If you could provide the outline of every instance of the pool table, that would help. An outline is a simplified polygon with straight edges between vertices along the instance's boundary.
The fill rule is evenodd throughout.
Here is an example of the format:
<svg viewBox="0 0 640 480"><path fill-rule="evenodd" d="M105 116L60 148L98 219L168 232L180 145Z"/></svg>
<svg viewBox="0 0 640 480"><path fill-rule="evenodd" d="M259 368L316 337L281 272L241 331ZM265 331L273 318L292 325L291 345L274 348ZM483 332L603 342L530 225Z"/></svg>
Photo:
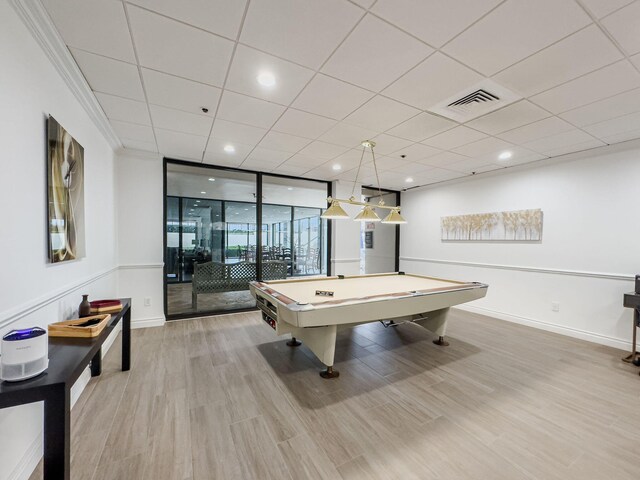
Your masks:
<svg viewBox="0 0 640 480"><path fill-rule="evenodd" d="M449 307L479 299L486 295L488 285L476 282L462 282L399 272L367 275L300 278L250 283L250 290L256 301L265 322L275 330L277 335L291 334L293 338L286 344L297 347L301 339L327 368L319 374L324 378L338 377L339 373L333 369L337 330L375 321L382 321L387 327L410 321L434 332L437 338L434 343L444 346L448 345L444 338Z"/></svg>

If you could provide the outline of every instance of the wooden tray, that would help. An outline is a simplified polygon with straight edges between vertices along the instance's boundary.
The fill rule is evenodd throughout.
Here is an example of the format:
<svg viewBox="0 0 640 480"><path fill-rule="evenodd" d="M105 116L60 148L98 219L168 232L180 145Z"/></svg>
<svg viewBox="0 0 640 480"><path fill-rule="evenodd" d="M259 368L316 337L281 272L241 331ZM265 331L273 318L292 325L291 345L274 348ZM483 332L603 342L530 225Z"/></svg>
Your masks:
<svg viewBox="0 0 640 480"><path fill-rule="evenodd" d="M49 324L48 327L48 335L51 337L77 337L88 338L98 336L107 325L111 317L111 314L100 314L81 318ZM93 319L102 319L98 324L86 327L78 327L77 325Z"/></svg>

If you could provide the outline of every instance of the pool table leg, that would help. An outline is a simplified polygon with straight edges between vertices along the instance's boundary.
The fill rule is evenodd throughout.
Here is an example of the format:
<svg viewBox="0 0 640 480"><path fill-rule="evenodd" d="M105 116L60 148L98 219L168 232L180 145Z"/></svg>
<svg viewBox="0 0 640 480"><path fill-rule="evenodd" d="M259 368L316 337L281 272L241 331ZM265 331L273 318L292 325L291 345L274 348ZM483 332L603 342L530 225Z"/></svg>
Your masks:
<svg viewBox="0 0 640 480"><path fill-rule="evenodd" d="M296 347L301 345L303 343L299 341L298 341L294 335L290 340L286 342L286 345L292 347Z"/></svg>
<svg viewBox="0 0 640 480"><path fill-rule="evenodd" d="M338 371L333 370L333 366L328 366L326 370L319 372L320 376L325 379L329 379L339 377L339 374L340 375Z"/></svg>
<svg viewBox="0 0 640 480"><path fill-rule="evenodd" d="M418 319L413 321L437 335L437 339L433 340L433 343L440 346L449 346L449 342L445 340L446 325L449 312L449 308L446 308L437 310L420 315Z"/></svg>

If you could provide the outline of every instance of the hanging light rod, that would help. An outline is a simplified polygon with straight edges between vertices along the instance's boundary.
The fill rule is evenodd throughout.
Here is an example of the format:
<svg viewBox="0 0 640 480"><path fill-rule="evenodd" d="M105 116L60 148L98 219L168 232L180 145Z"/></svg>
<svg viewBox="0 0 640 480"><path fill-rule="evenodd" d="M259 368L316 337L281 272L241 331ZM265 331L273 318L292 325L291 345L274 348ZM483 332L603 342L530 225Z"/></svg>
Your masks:
<svg viewBox="0 0 640 480"><path fill-rule="evenodd" d="M403 224L408 222L400 215L400 206L387 206L384 202L380 185L377 167L374 150L376 143L371 140L365 140L361 142L363 150L354 181L352 192L349 199L337 199L330 196L326 198L330 206L320 217L328 219L345 219L350 217L342 207L340 203L364 207L362 211L353 219L357 221L378 222L394 224ZM380 200L377 204L366 202L358 201L354 194L366 149L370 149L372 156L373 164L375 172ZM390 212L382 221L375 211L375 208L390 210Z"/></svg>

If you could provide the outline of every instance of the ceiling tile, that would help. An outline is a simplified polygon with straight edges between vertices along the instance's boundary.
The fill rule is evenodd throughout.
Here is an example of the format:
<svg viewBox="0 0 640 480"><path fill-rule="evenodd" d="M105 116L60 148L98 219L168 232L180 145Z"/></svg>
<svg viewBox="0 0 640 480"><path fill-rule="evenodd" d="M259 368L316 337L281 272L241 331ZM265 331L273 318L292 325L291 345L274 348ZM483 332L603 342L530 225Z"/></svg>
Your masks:
<svg viewBox="0 0 640 480"><path fill-rule="evenodd" d="M289 108L282 116L274 126L274 130L311 139L315 139L334 126L337 122L327 118L296 110Z"/></svg>
<svg viewBox="0 0 640 480"><path fill-rule="evenodd" d="M387 131L387 133L416 142L420 141L458 125L456 122L434 115L427 113L422 113Z"/></svg>
<svg viewBox="0 0 640 480"><path fill-rule="evenodd" d="M562 151L562 153L567 153L571 148L585 144L592 144L595 139L589 134L577 129L574 129L569 131L550 136L530 142L525 143L523 146L528 149L538 152L550 155L556 155L558 151ZM576 147L576 151L583 148Z"/></svg>
<svg viewBox="0 0 640 480"><path fill-rule="evenodd" d="M304 167L307 171L320 165L326 163L326 160L321 158L304 155L299 153L289 157L284 165L291 166L300 167Z"/></svg>
<svg viewBox="0 0 640 480"><path fill-rule="evenodd" d="M286 109L286 107L262 100L235 93L225 90L222 96L219 107L217 117L226 120L264 128L270 128Z"/></svg>
<svg viewBox="0 0 640 480"><path fill-rule="evenodd" d="M156 105L149 105L154 127L202 136L208 136L213 122L213 118L209 116L195 114Z"/></svg>
<svg viewBox="0 0 640 480"><path fill-rule="evenodd" d="M240 165L243 161L253 149L254 145L246 145L236 142L233 143L235 150L234 152L227 152L223 149L230 143L227 141L214 138L210 138L207 144L204 159L208 163L226 165L232 165L236 166Z"/></svg>
<svg viewBox="0 0 640 480"><path fill-rule="evenodd" d="M259 147L286 152L295 153L301 150L305 146L310 143L309 139L301 137L278 132L270 130L260 142Z"/></svg>
<svg viewBox="0 0 640 480"><path fill-rule="evenodd" d="M467 176L467 174L440 168L435 168L424 172L422 172L418 175L414 177L414 185L421 185L435 183L449 180L457 178L461 178Z"/></svg>
<svg viewBox="0 0 640 480"><path fill-rule="evenodd" d="M305 156L328 160L332 159L346 152L347 147L344 147L320 141L314 141L298 152Z"/></svg>
<svg viewBox="0 0 640 480"><path fill-rule="evenodd" d="M216 119L214 123L213 130L211 136L216 139L232 144L238 143L253 146L257 145L267 132L267 130L260 128L228 121L220 119Z"/></svg>
<svg viewBox="0 0 640 480"><path fill-rule="evenodd" d="M126 122L111 120L110 122L116 133L121 138L126 138L146 143L151 143L155 144L155 138L153 130L150 126L144 125L134 124Z"/></svg>
<svg viewBox="0 0 640 480"><path fill-rule="evenodd" d="M483 77L460 63L438 52L437 52L401 77L382 92L391 97L423 109L429 109L443 100L481 81Z"/></svg>
<svg viewBox="0 0 640 480"><path fill-rule="evenodd" d="M640 112L636 112L628 115L608 120L584 127L583 129L602 140L607 139L630 132L635 132L640 129Z"/></svg>
<svg viewBox="0 0 640 480"><path fill-rule="evenodd" d="M385 87L432 53L433 49L398 29L369 14L368 14L332 56L322 68L323 72L335 77L377 92Z"/></svg>
<svg viewBox="0 0 640 480"><path fill-rule="evenodd" d="M430 166L437 167L448 168L452 165L465 160L469 158L468 157L451 152L444 152L431 156L420 161L420 163Z"/></svg>
<svg viewBox="0 0 640 480"><path fill-rule="evenodd" d="M640 30L638 26L640 23L640 2L637 1L630 4L601 20L601 23L629 55L640 52Z"/></svg>
<svg viewBox="0 0 640 480"><path fill-rule="evenodd" d="M148 100L150 104L154 104L188 112L193 113L201 114L201 108L205 107L209 109L208 115L213 116L222 90L218 88L178 77L143 68L142 73Z"/></svg>
<svg viewBox="0 0 640 480"><path fill-rule="evenodd" d="M510 0L505 2L461 34L444 47L445 52L486 75L493 75L503 69L591 23L591 19L574 0Z"/></svg>
<svg viewBox="0 0 640 480"><path fill-rule="evenodd" d="M475 160L484 164L494 164L503 167L516 165L526 163L544 158L546 156L541 154L520 146L513 146L508 149L512 156L507 159L501 159L494 154L490 154L483 156L474 157Z"/></svg>
<svg viewBox="0 0 640 480"><path fill-rule="evenodd" d="M230 60L233 47L233 42L212 34L139 8L131 6L128 11L140 64L147 67L216 86L222 86Z"/></svg>
<svg viewBox="0 0 640 480"><path fill-rule="evenodd" d="M68 46L132 63L136 62L123 5L121 2L97 0L67 0L62 2L57 0L43 0L44 5L57 29Z"/></svg>
<svg viewBox="0 0 640 480"><path fill-rule="evenodd" d="M397 158L385 156L376 157L376 162L379 174L382 172L393 171L400 173L407 173L409 172L414 173L418 170L424 170L429 167L413 162L411 162ZM368 162L367 164L370 168L373 166L372 162Z"/></svg>
<svg viewBox="0 0 640 480"><path fill-rule="evenodd" d="M511 148L513 145L510 143L500 139L492 137L490 137L453 149L453 152L470 157L478 157L492 154L496 154L501 151Z"/></svg>
<svg viewBox="0 0 640 480"><path fill-rule="evenodd" d="M229 1L225 0L182 0L178 2L174 0L129 0L130 2L205 30L225 36L235 41L244 12L246 1L240 0Z"/></svg>
<svg viewBox="0 0 640 480"><path fill-rule="evenodd" d="M354 125L375 130L381 132L401 123L421 112L419 110L384 97L378 95L369 101L345 118L345 122Z"/></svg>
<svg viewBox="0 0 640 480"><path fill-rule="evenodd" d="M593 124L625 115L640 111L640 89L636 89L631 91L622 93L609 98L598 101L563 113L561 117L574 125L580 127Z"/></svg>
<svg viewBox="0 0 640 480"><path fill-rule="evenodd" d="M102 93L96 93L95 95L102 107L105 113L109 119L144 125L152 125L148 113L148 108L146 103Z"/></svg>
<svg viewBox="0 0 640 480"><path fill-rule="evenodd" d="M537 104L556 114L594 102L640 86L640 75L627 60L623 60L552 89L532 97L531 100Z"/></svg>
<svg viewBox="0 0 640 480"><path fill-rule="evenodd" d="M640 54L637 54L631 57L630 58L630 59L632 62L636 67L636 68L640 69Z"/></svg>
<svg viewBox="0 0 640 480"><path fill-rule="evenodd" d="M581 0L581 3L597 18L601 18L630 3L635 0Z"/></svg>
<svg viewBox="0 0 640 480"><path fill-rule="evenodd" d="M636 140L640 138L640 129L633 130L625 131L601 137L600 140L607 144L613 144L627 141L632 140Z"/></svg>
<svg viewBox="0 0 640 480"><path fill-rule="evenodd" d="M132 149L147 151L157 153L158 149L155 143L145 142L137 140L125 138L121 138L122 143L125 148Z"/></svg>
<svg viewBox="0 0 640 480"><path fill-rule="evenodd" d="M557 117L550 117L500 134L499 137L509 142L516 144L522 144L553 135L574 129L572 125L565 121Z"/></svg>
<svg viewBox="0 0 640 480"><path fill-rule="evenodd" d="M295 100L292 106L298 109L340 120L356 109L374 96L374 93L318 73L313 79Z"/></svg>
<svg viewBox="0 0 640 480"><path fill-rule="evenodd" d="M435 47L440 47L481 17L501 2L501 0L447 0L446 7L439 2L419 0L379 0L373 7L372 11L401 28Z"/></svg>
<svg viewBox="0 0 640 480"><path fill-rule="evenodd" d="M522 100L467 123L468 126L481 131L485 133L493 135L537 121L551 115L548 112L526 100Z"/></svg>
<svg viewBox="0 0 640 480"><path fill-rule="evenodd" d="M401 149L395 152L395 156L405 155L407 161L415 162L424 161L429 158L437 154L442 153L441 150L419 143L415 143L411 145Z"/></svg>
<svg viewBox="0 0 640 480"><path fill-rule="evenodd" d="M487 137L487 135L472 129L465 126L459 126L422 141L421 143L444 150L447 150L473 142L481 139Z"/></svg>
<svg viewBox="0 0 640 480"><path fill-rule="evenodd" d="M244 167L246 163L257 165L261 164L275 166L282 163L293 155L290 153L260 147L256 147L249 155L243 164Z"/></svg>
<svg viewBox="0 0 640 480"><path fill-rule="evenodd" d="M340 155L331 161L331 165L337 164L341 166L340 170L335 173L340 174L339 172L344 172L357 167L362 159L363 164L366 163L367 154L370 158L370 153L364 151L364 157L363 154L363 148L361 147L357 149L352 149Z"/></svg>
<svg viewBox="0 0 640 480"><path fill-rule="evenodd" d="M175 158L182 158L199 161L202 159L203 154L207 138L205 137L167 130L154 128L160 153L165 156Z"/></svg>
<svg viewBox="0 0 640 480"><path fill-rule="evenodd" d="M622 58L622 54L606 36L598 26L592 25L582 30L506 69L494 77L497 82L508 87L524 96L529 96L556 86L611 63Z"/></svg>
<svg viewBox="0 0 640 480"><path fill-rule="evenodd" d="M376 142L375 151L376 154L384 155L388 155L393 153L399 150L409 147L413 142L409 140L404 139L390 135L385 134L381 134L371 138Z"/></svg>
<svg viewBox="0 0 640 480"><path fill-rule="evenodd" d="M477 173L494 169L495 165L489 162L484 159L466 158L465 159L450 165L446 168L456 171L467 173Z"/></svg>
<svg viewBox="0 0 640 480"><path fill-rule="evenodd" d="M591 139L581 143L565 146L558 147L545 152L544 152L546 156L553 157L573 153L600 147L606 145L605 143L596 139Z"/></svg>
<svg viewBox="0 0 640 480"><path fill-rule="evenodd" d="M293 165L288 163L288 161L283 164L279 165L274 171L276 173L286 175L292 175L297 176L307 172L310 168L303 166Z"/></svg>
<svg viewBox="0 0 640 480"><path fill-rule="evenodd" d="M70 49L76 61L92 90L100 92L137 100L145 101L144 93L137 66L124 62L75 49Z"/></svg>
<svg viewBox="0 0 640 480"><path fill-rule="evenodd" d="M369 129L351 125L341 122L319 137L319 140L351 148L359 147L362 141L373 137L379 133L373 129Z"/></svg>
<svg viewBox="0 0 640 480"><path fill-rule="evenodd" d="M317 70L356 24L363 14L361 9L344 0L324 0L319 2L315 0L253 0L250 4L243 27L240 40L249 45Z"/></svg>
<svg viewBox="0 0 640 480"><path fill-rule="evenodd" d="M295 64L242 45L238 45L225 87L231 90L285 105L289 105L305 86L313 76L313 71ZM259 84L256 78L262 73L270 73L275 77L276 83L273 87L266 87Z"/></svg>

